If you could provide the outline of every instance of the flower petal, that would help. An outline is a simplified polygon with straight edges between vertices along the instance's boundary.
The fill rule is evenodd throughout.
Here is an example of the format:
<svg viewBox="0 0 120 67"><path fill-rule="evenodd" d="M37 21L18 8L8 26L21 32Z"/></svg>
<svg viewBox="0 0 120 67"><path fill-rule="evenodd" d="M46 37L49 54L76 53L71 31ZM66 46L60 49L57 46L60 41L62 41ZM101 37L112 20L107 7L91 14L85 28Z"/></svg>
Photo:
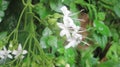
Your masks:
<svg viewBox="0 0 120 67"><path fill-rule="evenodd" d="M18 50L22 50L22 48L21 44L19 44L18 49Z"/></svg>
<svg viewBox="0 0 120 67"><path fill-rule="evenodd" d="M65 46L65 49L67 49L71 47L74 47L76 45L76 41L74 40L70 42L69 41L68 45Z"/></svg>
<svg viewBox="0 0 120 67"><path fill-rule="evenodd" d="M62 23L57 23L57 24L61 29L65 29L65 25Z"/></svg>
<svg viewBox="0 0 120 67"><path fill-rule="evenodd" d="M64 15L69 15L71 13L67 8L66 6L63 6L63 8L62 6L60 10L63 12Z"/></svg>
<svg viewBox="0 0 120 67"><path fill-rule="evenodd" d="M25 50L23 50L22 54L26 54L28 52Z"/></svg>
<svg viewBox="0 0 120 67"><path fill-rule="evenodd" d="M66 34L66 30L63 30L60 32L60 36L64 36Z"/></svg>
<svg viewBox="0 0 120 67"><path fill-rule="evenodd" d="M3 47L4 51L8 51L7 50L5 46Z"/></svg>
<svg viewBox="0 0 120 67"><path fill-rule="evenodd" d="M13 58L12 55L11 56L9 53L8 58L12 59Z"/></svg>
<svg viewBox="0 0 120 67"><path fill-rule="evenodd" d="M14 50L12 53L12 54L17 55L18 53L18 51Z"/></svg>

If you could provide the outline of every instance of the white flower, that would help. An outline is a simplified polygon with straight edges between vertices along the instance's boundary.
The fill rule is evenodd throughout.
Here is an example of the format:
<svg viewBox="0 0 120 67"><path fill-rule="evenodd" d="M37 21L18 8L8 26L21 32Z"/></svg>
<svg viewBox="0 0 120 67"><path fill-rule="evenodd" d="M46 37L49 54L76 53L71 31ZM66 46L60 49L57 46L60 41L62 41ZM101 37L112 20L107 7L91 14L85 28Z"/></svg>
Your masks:
<svg viewBox="0 0 120 67"><path fill-rule="evenodd" d="M68 48L77 46L81 41L82 39L82 35L75 33L73 33L72 36L73 37L66 40L69 42L65 47L65 49L69 49Z"/></svg>
<svg viewBox="0 0 120 67"><path fill-rule="evenodd" d="M12 54L16 56L14 57L17 58L20 56L21 60L22 59L25 57L22 55L27 54L27 51L22 49L21 43L20 45L19 43L18 49L13 51Z"/></svg>
<svg viewBox="0 0 120 67"><path fill-rule="evenodd" d="M57 23L58 26L62 29L60 33L60 36L64 36L65 35L67 39L68 43L69 44L65 46L66 49L72 47L74 47L80 43L82 39L82 35L80 34L78 34L80 29L80 27L74 24L74 22L70 16L70 12L71 13L67 8L68 7L65 6L61 7L61 10L64 15L63 18L63 23Z"/></svg>
<svg viewBox="0 0 120 67"><path fill-rule="evenodd" d="M66 35L67 38L70 38L70 30L68 29L68 25L66 25L62 23L58 23L57 25L62 29L60 33L60 36L62 36Z"/></svg>
<svg viewBox="0 0 120 67"><path fill-rule="evenodd" d="M66 6L63 6L59 9L63 12L64 16L68 16L71 12L68 10Z"/></svg>
<svg viewBox="0 0 120 67"><path fill-rule="evenodd" d="M63 23L68 26L73 28L77 27L76 26L73 21L72 18L68 17L69 16L64 16L63 19Z"/></svg>
<svg viewBox="0 0 120 67"><path fill-rule="evenodd" d="M74 27L75 25L73 22L72 17L71 19L69 15L71 12L66 8L68 7L64 6L60 8L62 9L61 10L63 14L64 14L63 19L64 24L70 24L67 26Z"/></svg>
<svg viewBox="0 0 120 67"><path fill-rule="evenodd" d="M3 50L0 51L0 58L2 59L6 59L7 57L11 59L13 58L11 54L10 56L11 51L6 49L5 45L3 49Z"/></svg>
<svg viewBox="0 0 120 67"><path fill-rule="evenodd" d="M62 36L66 35L67 38L70 38L70 34L74 27L75 29L76 27L76 26L73 22L73 20L69 17L70 11L66 9L68 8L65 6L64 5L61 9L61 11L62 11L64 15L63 18L63 23L57 23L58 26L62 29L60 33L60 36Z"/></svg>

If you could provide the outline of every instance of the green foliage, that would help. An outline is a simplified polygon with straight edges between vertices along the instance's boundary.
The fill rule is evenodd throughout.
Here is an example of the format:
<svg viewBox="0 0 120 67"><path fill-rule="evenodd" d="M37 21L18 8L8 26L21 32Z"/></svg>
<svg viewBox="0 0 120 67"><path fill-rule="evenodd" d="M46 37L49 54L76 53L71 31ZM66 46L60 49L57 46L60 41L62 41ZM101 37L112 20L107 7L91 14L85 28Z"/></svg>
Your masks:
<svg viewBox="0 0 120 67"><path fill-rule="evenodd" d="M94 25L96 29L96 31L99 31L97 32L103 35L110 36L110 31L108 27L104 24L104 22L97 20L95 20L94 23Z"/></svg>
<svg viewBox="0 0 120 67"><path fill-rule="evenodd" d="M1 23L2 19L5 15L4 11L7 9L9 2L4 0L1 0L0 3L0 21Z"/></svg>

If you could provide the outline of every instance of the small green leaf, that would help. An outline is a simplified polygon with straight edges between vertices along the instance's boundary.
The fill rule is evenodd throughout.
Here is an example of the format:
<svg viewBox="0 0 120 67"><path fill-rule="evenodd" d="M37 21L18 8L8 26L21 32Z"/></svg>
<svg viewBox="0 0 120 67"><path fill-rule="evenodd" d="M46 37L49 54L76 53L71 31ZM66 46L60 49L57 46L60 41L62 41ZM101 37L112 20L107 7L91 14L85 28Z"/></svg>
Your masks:
<svg viewBox="0 0 120 67"><path fill-rule="evenodd" d="M107 40L108 42L107 37L108 36L102 35L100 35L95 33L94 35L93 33L93 36L95 40L99 45L102 49L104 49L106 44L107 44Z"/></svg>
<svg viewBox="0 0 120 67"><path fill-rule="evenodd" d="M47 26L42 33L43 36L48 36L52 34L52 32Z"/></svg>
<svg viewBox="0 0 120 67"><path fill-rule="evenodd" d="M50 46L57 48L57 37L53 36L49 36L48 39L47 44Z"/></svg>
<svg viewBox="0 0 120 67"><path fill-rule="evenodd" d="M40 46L43 48L47 48L49 46L47 44L48 36L42 36L40 40Z"/></svg>
<svg viewBox="0 0 120 67"><path fill-rule="evenodd" d="M62 6L62 4L60 0L51 0L50 3L50 5L51 9L57 12L61 12L60 9Z"/></svg>
<svg viewBox="0 0 120 67"><path fill-rule="evenodd" d="M9 2L4 0L2 2L2 9L3 11L6 10L9 4Z"/></svg>
<svg viewBox="0 0 120 67"><path fill-rule="evenodd" d="M1 32L0 35L0 40L2 40L7 36L7 32Z"/></svg>
<svg viewBox="0 0 120 67"><path fill-rule="evenodd" d="M6 14L3 13L5 12L0 10L0 17L2 17Z"/></svg>
<svg viewBox="0 0 120 67"><path fill-rule="evenodd" d="M105 25L104 22L97 20L94 21L94 26L99 33L103 35L110 36L110 31L108 27L108 26Z"/></svg>
<svg viewBox="0 0 120 67"><path fill-rule="evenodd" d="M120 3L119 3L114 6L114 10L117 16L120 17L120 6L119 5Z"/></svg>
<svg viewBox="0 0 120 67"><path fill-rule="evenodd" d="M74 64L75 60L75 57L76 53L74 49L72 48L67 49L65 51L65 55L66 59L70 64Z"/></svg>
<svg viewBox="0 0 120 67"><path fill-rule="evenodd" d="M60 48L57 50L60 54L64 54L65 50L64 48Z"/></svg>
<svg viewBox="0 0 120 67"><path fill-rule="evenodd" d="M40 4L35 5L34 11L38 14L40 18L44 19L48 16L46 15L49 15L50 11L48 7L47 9L42 3L38 3Z"/></svg>

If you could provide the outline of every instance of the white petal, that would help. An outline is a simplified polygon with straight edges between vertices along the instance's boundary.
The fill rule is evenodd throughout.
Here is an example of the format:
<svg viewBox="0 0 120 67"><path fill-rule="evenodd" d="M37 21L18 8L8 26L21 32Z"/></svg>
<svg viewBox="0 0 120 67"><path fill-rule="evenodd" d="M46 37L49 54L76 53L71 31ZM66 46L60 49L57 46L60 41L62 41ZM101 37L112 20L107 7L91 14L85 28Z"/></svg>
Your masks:
<svg viewBox="0 0 120 67"><path fill-rule="evenodd" d="M16 58L17 59L19 55L17 55L13 58Z"/></svg>
<svg viewBox="0 0 120 67"><path fill-rule="evenodd" d="M60 36L64 36L66 34L66 30L63 30L60 32Z"/></svg>
<svg viewBox="0 0 120 67"><path fill-rule="evenodd" d="M11 53L11 51L9 50L6 52Z"/></svg>
<svg viewBox="0 0 120 67"><path fill-rule="evenodd" d="M8 58L12 59L13 58L12 55L8 55Z"/></svg>
<svg viewBox="0 0 120 67"><path fill-rule="evenodd" d="M58 26L62 29L66 28L64 27L66 26L62 23L57 23Z"/></svg>
<svg viewBox="0 0 120 67"><path fill-rule="evenodd" d="M21 58L22 59L25 57L22 55Z"/></svg>
<svg viewBox="0 0 120 67"><path fill-rule="evenodd" d="M22 50L22 48L21 44L19 44L18 49L18 50Z"/></svg>
<svg viewBox="0 0 120 67"><path fill-rule="evenodd" d="M70 11L66 8L68 7L64 6L63 7L62 6L60 10L63 12L64 15L69 15L70 13Z"/></svg>
<svg viewBox="0 0 120 67"><path fill-rule="evenodd" d="M8 51L7 50L5 46L3 47L4 51Z"/></svg>
<svg viewBox="0 0 120 67"><path fill-rule="evenodd" d="M5 51L0 51L0 55L4 55L5 53Z"/></svg>
<svg viewBox="0 0 120 67"><path fill-rule="evenodd" d="M6 58L2 55L0 55L0 58L2 59Z"/></svg>
<svg viewBox="0 0 120 67"><path fill-rule="evenodd" d="M74 40L70 42L69 41L68 45L65 46L65 49L67 49L71 47L74 47L76 43L76 41Z"/></svg>
<svg viewBox="0 0 120 67"><path fill-rule="evenodd" d="M17 55L18 53L18 51L14 50L12 53L12 54Z"/></svg>
<svg viewBox="0 0 120 67"><path fill-rule="evenodd" d="M23 50L22 54L26 54L28 52L25 50Z"/></svg>
<svg viewBox="0 0 120 67"><path fill-rule="evenodd" d="M75 25L73 21L70 17L64 16L63 19L64 25L68 27L76 26Z"/></svg>

